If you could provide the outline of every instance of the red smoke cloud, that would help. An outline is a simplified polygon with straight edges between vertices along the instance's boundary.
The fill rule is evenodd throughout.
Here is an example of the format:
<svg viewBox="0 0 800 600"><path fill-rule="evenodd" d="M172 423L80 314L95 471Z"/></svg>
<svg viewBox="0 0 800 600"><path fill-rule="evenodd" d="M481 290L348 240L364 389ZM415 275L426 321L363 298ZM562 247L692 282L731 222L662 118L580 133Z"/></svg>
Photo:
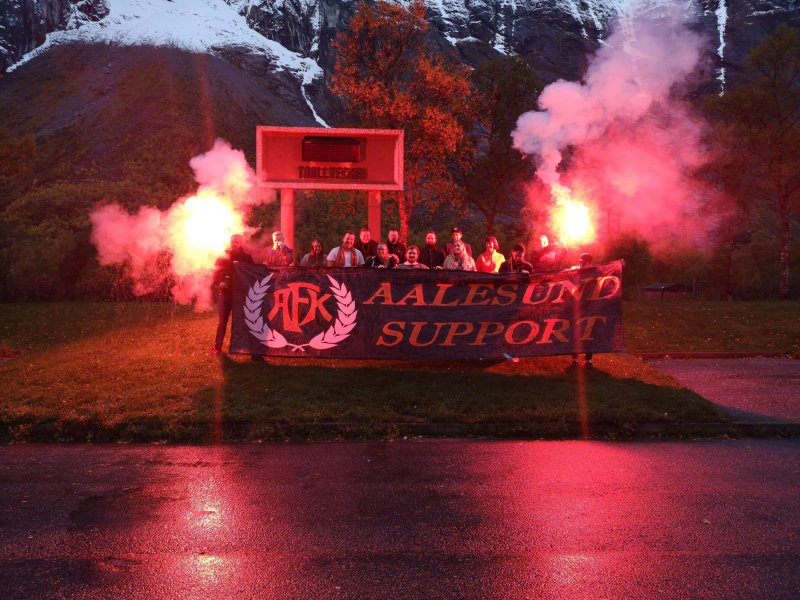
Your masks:
<svg viewBox="0 0 800 600"><path fill-rule="evenodd" d="M705 161L700 140L705 125L673 91L693 72L699 60L702 40L687 28L684 15L675 11L653 18L633 12L626 16L592 59L583 82L556 81L544 89L539 100L540 110L521 115L513 134L514 144L522 152L536 156L538 165L537 176L550 187L560 183L579 190L589 198L600 227L613 232L634 229L656 243L670 236L691 234L702 192L690 173ZM569 160L563 161L563 151L571 148Z"/></svg>
<svg viewBox="0 0 800 600"><path fill-rule="evenodd" d="M154 291L152 271L159 255L166 251L171 254L170 269L175 283L171 291L175 301L186 304L194 302L199 311L210 307L210 286L215 260L224 253L232 234L243 232L245 216L251 206L258 201L254 189L255 176L241 151L235 150L225 141L217 140L210 151L189 161L199 185L196 194L177 200L166 212L144 206L133 216L116 204L105 205L89 215L93 225L92 240L98 251L98 259L101 265L129 264L134 283L134 294L141 295Z"/></svg>

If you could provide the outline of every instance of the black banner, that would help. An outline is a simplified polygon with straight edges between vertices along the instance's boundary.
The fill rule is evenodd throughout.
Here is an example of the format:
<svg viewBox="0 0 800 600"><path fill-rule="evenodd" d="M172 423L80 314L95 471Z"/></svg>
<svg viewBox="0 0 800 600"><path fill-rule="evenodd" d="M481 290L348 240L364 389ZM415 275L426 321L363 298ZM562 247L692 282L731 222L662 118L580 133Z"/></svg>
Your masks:
<svg viewBox="0 0 800 600"><path fill-rule="evenodd" d="M622 260L602 265L553 273L497 275L456 271L341 268L290 268L271 270L262 265L236 263L230 352L238 354L339 358L412 359L469 359L557 355L578 352L615 352L623 349L622 320Z"/></svg>

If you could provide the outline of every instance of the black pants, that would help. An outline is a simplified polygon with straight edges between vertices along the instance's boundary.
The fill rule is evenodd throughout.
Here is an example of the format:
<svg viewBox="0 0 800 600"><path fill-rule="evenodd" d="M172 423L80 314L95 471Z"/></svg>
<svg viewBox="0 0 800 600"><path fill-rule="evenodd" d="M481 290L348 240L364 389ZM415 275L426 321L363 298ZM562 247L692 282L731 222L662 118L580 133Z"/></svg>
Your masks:
<svg viewBox="0 0 800 600"><path fill-rule="evenodd" d="M228 324L232 309L232 295L223 293L220 292L218 302L218 324L214 348L221 353Z"/></svg>

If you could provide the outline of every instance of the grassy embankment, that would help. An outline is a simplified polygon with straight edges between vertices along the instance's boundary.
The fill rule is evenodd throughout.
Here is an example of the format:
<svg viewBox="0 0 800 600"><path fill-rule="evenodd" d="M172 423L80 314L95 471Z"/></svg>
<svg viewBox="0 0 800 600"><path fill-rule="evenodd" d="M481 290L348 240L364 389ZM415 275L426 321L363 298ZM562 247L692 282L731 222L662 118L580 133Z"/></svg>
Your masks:
<svg viewBox="0 0 800 600"><path fill-rule="evenodd" d="M569 359L560 357L486 363L351 361L342 360L213 358L205 355L216 324L215 314L194 314L187 308L161 304L72 304L0 304L0 357L7 356L0 363L0 440L156 440L205 442L232 439L268 439L383 438L424 432L428 423L432 434L554 437L638 435L641 423L667 423L675 433L697 434L697 428L688 424L725 421L712 405L629 353L596 356L596 370L584 373L568 369ZM800 357L800 303L681 303L625 304L626 343L629 351L778 351Z"/></svg>

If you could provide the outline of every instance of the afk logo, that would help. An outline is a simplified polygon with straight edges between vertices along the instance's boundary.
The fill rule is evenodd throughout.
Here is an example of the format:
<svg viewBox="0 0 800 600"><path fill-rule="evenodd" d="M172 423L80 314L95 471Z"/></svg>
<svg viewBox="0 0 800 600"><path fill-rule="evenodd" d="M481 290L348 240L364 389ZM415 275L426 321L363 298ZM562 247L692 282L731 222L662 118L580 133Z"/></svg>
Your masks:
<svg viewBox="0 0 800 600"><path fill-rule="evenodd" d="M300 333L302 326L316 320L317 310L325 320L330 322L332 317L325 307L324 302L330 298L331 294L320 294L321 288L315 285L302 282L292 282L285 288L274 292L274 304L268 315L269 321L273 322L278 313L282 313L284 330ZM300 321L301 305L306 316Z"/></svg>
<svg viewBox="0 0 800 600"><path fill-rule="evenodd" d="M341 342L348 338L356 323L357 313L354 300L344 284L329 276L331 294L323 293L319 286L301 282L290 283L287 287L274 292L275 301L265 321L262 314L263 301L270 287L269 282L274 274L270 274L260 281L256 281L249 289L244 307L245 322L251 334L268 348L279 349L289 346L292 351L305 351L306 347L322 350L336 347ZM311 339L308 343L298 344L289 343L280 331L270 328L269 324L281 312L284 330L301 334L303 325L316 320L317 311L327 321L334 321L331 326ZM332 296L336 298L337 312L335 320L325 307L325 301Z"/></svg>

